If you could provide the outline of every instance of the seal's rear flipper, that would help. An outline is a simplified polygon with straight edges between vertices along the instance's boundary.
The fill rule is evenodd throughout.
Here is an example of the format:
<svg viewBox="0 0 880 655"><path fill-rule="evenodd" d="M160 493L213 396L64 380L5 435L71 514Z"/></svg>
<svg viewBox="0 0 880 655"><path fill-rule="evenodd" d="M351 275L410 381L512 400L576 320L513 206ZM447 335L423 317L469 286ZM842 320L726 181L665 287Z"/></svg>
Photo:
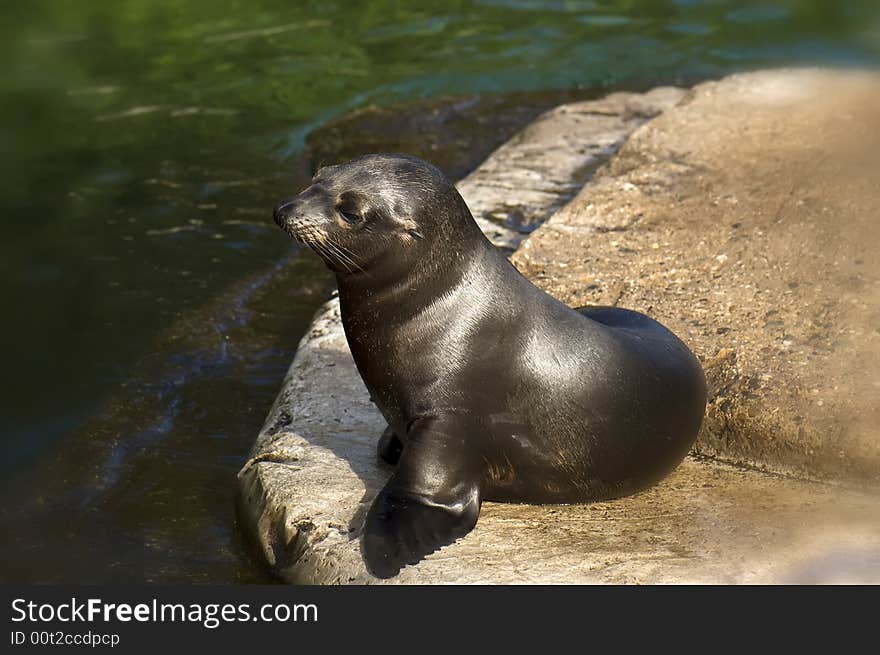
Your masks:
<svg viewBox="0 0 880 655"><path fill-rule="evenodd" d="M417 420L411 427L395 473L373 502L366 519L362 541L364 559L371 573L381 578L393 577L407 564L414 564L441 547L450 544L472 530L478 518L480 505L480 459L470 452L458 421L430 418Z"/></svg>

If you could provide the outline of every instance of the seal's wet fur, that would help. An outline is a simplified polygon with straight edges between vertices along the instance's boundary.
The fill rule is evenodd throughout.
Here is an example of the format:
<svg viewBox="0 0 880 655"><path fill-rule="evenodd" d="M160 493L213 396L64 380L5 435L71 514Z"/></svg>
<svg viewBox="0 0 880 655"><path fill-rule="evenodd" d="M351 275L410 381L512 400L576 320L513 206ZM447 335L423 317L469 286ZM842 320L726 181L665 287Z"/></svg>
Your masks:
<svg viewBox="0 0 880 655"><path fill-rule="evenodd" d="M342 165L321 168L307 189L275 209L275 221L294 237L312 247L337 275L343 325L357 368L389 427L379 440L379 455L397 468L374 501L366 519L362 542L366 564L375 575L386 578L473 529L482 500L533 503L574 503L619 497L643 489L663 477L680 462L696 438L705 408L705 382L699 362L681 341L653 319L632 311L610 307L570 308L529 283L482 233L456 189L433 165L405 155L368 155Z"/></svg>

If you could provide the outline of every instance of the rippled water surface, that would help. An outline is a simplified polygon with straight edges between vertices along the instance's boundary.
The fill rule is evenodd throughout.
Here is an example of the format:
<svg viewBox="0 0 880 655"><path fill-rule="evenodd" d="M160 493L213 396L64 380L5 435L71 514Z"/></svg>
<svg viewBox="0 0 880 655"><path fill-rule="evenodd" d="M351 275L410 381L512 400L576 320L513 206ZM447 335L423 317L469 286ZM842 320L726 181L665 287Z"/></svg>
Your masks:
<svg viewBox="0 0 880 655"><path fill-rule="evenodd" d="M406 120L381 135L350 133L344 151L381 145L440 156L453 176L463 173L527 116L568 96L551 93L566 88L594 94L604 88L688 81L761 66L808 63L876 65L880 56L880 2L569 1L489 0L482 2L255 2L120 0L113 2L7 2L0 11L2 205L2 338L7 374L0 417L4 482L2 580L254 581L264 579L241 545L234 523L234 474L244 459L312 312L331 287L331 280L312 256L297 250L271 224L273 202L302 186L313 165L305 140L329 120L358 108L457 95L512 94L505 105L474 104L474 127L436 123L432 149L421 149L417 130L405 140ZM429 112L430 99L414 111Z"/></svg>

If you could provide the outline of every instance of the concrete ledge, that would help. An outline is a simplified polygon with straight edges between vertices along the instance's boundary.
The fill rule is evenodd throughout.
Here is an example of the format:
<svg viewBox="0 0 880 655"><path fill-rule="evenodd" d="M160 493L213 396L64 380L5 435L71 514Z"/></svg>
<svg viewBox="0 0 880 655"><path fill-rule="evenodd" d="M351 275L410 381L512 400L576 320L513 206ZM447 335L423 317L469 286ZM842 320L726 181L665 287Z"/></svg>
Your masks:
<svg viewBox="0 0 880 655"><path fill-rule="evenodd" d="M707 461L687 460L673 475L644 493L612 502L569 506L537 506L484 503L477 527L468 537L436 553L390 580L376 580L366 571L360 553L359 531L368 506L392 470L376 463L375 442L384 425L359 378L339 324L338 305L330 302L319 314L298 353L254 454L241 471L242 516L275 575L292 584L671 583L880 582L880 504L874 495L749 471Z"/></svg>
<svg viewBox="0 0 880 655"><path fill-rule="evenodd" d="M636 128L675 104L684 96L684 90L669 87L661 87L642 94L616 93L599 100L562 105L544 114L498 149L478 168L456 186L484 233L499 247L512 250L530 233L573 197L592 176L596 169L609 159Z"/></svg>

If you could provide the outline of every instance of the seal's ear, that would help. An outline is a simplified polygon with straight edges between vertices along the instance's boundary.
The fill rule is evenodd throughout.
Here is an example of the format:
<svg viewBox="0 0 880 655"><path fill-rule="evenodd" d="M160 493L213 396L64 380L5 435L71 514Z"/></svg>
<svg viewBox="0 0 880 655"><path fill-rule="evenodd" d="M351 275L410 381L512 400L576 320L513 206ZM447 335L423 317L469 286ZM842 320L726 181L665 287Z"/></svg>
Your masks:
<svg viewBox="0 0 880 655"><path fill-rule="evenodd" d="M408 234L417 239L422 240L425 238L417 223L410 218L407 218L402 221L404 228Z"/></svg>

